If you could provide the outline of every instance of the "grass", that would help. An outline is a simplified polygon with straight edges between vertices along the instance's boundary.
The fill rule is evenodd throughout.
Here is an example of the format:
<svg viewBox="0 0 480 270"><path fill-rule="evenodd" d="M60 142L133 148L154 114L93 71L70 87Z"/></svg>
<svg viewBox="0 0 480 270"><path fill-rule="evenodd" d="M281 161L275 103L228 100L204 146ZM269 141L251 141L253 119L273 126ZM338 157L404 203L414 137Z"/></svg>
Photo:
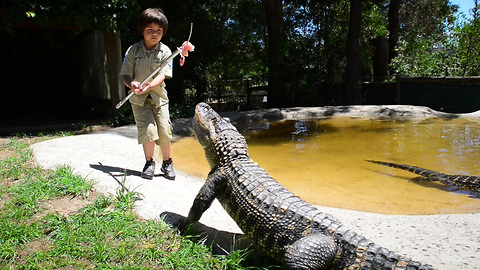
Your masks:
<svg viewBox="0 0 480 270"><path fill-rule="evenodd" d="M134 202L142 195L124 188L118 190L116 196L105 196L93 192L93 185L80 176L74 174L72 168L65 166L59 167L54 170L43 170L34 164L30 147L31 138L10 138L6 143L0 144L0 269L57 269L61 268L78 269L92 268L111 269L257 269L261 267L243 265L249 251L241 250L231 252L228 256L212 255L211 249L193 237L181 235L162 221L140 220L133 211ZM75 213L65 214L49 207L55 200L60 201L60 205L67 206L75 201L82 204Z"/></svg>

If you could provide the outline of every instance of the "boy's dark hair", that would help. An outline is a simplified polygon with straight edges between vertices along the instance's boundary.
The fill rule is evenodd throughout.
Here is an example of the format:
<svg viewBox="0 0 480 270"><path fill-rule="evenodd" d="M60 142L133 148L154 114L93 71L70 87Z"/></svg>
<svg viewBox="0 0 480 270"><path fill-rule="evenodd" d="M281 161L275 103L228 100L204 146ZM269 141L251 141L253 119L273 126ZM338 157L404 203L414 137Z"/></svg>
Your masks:
<svg viewBox="0 0 480 270"><path fill-rule="evenodd" d="M155 23L159 25L163 30L163 35L165 35L167 31L168 27L168 21L162 10L159 8L149 8L145 10L138 16L137 28L140 33L142 33L148 24Z"/></svg>

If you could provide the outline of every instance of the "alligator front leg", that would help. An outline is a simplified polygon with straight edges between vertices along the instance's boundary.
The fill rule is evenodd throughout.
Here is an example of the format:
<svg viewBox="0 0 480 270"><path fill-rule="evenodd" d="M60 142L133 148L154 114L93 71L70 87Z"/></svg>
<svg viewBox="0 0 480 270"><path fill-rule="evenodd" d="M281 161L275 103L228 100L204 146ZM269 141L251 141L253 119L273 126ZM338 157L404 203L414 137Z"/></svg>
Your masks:
<svg viewBox="0 0 480 270"><path fill-rule="evenodd" d="M190 225L197 222L201 217L206 210L210 207L212 203L215 198L216 185L222 180L218 172L212 172L208 177L205 183L200 190L197 195L189 212L188 216L185 221L181 224L180 229L183 231Z"/></svg>
<svg viewBox="0 0 480 270"><path fill-rule="evenodd" d="M332 236L328 236L320 233L306 236L298 240L289 247L288 247L284 256L283 264L288 269L302 270L325 269L329 269L333 263L337 254L337 245Z"/></svg>

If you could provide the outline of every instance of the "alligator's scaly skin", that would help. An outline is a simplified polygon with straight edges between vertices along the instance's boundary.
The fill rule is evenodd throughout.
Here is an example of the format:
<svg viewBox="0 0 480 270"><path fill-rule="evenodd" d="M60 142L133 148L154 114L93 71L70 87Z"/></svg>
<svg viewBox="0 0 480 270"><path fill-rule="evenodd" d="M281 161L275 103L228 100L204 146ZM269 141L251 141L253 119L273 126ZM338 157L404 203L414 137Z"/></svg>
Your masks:
<svg viewBox="0 0 480 270"><path fill-rule="evenodd" d="M366 161L382 165L404 170L411 172L426 178L432 181L437 181L450 186L454 186L463 189L469 190L480 194L480 176L460 175L450 175L426 169L414 166L407 165L403 164L392 163L380 161L370 160L366 160Z"/></svg>
<svg viewBox="0 0 480 270"><path fill-rule="evenodd" d="M249 158L245 139L228 120L221 118L208 104L200 103L196 107L193 127L198 140L205 150L208 163L212 169L205 183L196 197L183 226L197 222L216 197L218 200L243 231L259 249L280 262L288 269L434 269L429 265L425 265L401 256L377 245L364 237L346 228L332 216L321 212L286 189Z"/></svg>

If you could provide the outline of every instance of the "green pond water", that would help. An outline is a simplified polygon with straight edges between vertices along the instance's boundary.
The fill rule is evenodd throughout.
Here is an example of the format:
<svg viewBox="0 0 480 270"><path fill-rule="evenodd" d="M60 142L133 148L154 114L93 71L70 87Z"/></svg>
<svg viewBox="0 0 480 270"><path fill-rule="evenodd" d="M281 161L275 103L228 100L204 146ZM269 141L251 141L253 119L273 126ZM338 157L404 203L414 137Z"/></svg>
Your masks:
<svg viewBox="0 0 480 270"><path fill-rule="evenodd" d="M464 119L454 119L448 120L436 119L417 121L377 120L354 119L346 117L333 118L305 121L291 120L237 127L248 141L250 157L278 181L301 198L315 205L319 205L385 214L425 214L470 213L480 211L480 199L477 195L440 184L427 181L418 181L418 175L397 169L366 162L366 159L378 160L412 165L450 174L480 175L480 123ZM195 176L206 178L209 170L203 150L194 137L187 137L172 144L172 152L176 168Z"/></svg>

